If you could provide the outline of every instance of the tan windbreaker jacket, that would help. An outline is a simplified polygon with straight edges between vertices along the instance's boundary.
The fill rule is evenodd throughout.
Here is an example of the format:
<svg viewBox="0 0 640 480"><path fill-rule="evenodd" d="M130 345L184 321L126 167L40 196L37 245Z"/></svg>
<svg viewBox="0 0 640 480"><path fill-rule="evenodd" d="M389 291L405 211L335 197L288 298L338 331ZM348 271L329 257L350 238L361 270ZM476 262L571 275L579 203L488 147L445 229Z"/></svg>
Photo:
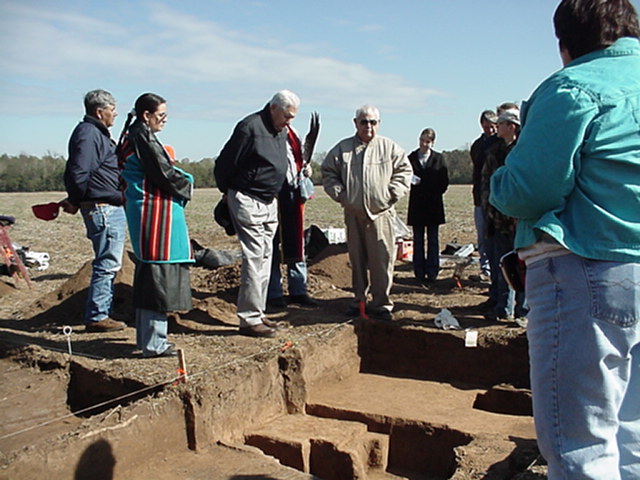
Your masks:
<svg viewBox="0 0 640 480"><path fill-rule="evenodd" d="M377 135L370 141L365 150L362 170L353 167L356 148L361 142L356 135L339 142L327 155L321 167L323 186L328 195L343 206L344 210L359 214L365 214L372 220L392 208L398 200L409 191L412 172L412 167L404 150L391 139ZM358 203L358 193L362 191L363 205Z"/></svg>

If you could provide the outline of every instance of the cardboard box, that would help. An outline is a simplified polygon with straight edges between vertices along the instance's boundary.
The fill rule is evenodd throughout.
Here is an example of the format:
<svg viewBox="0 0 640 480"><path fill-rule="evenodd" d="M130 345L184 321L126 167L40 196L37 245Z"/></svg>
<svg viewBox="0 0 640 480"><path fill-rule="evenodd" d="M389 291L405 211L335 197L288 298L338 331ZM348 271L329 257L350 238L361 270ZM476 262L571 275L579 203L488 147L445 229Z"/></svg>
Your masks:
<svg viewBox="0 0 640 480"><path fill-rule="evenodd" d="M397 249L396 259L399 261L411 262L413 254L413 240L407 240L401 239L396 241L396 251Z"/></svg>
<svg viewBox="0 0 640 480"><path fill-rule="evenodd" d="M335 228L329 227L331 228L324 229L323 232L327 238L330 244L345 243L346 241L346 232L345 228Z"/></svg>

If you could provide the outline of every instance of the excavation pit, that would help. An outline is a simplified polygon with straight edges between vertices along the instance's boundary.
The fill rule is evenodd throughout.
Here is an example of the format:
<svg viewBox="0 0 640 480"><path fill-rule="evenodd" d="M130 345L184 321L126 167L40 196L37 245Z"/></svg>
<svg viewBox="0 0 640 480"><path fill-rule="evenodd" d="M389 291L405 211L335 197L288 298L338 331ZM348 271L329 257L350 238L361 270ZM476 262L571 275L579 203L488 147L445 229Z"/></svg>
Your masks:
<svg viewBox="0 0 640 480"><path fill-rule="evenodd" d="M273 480L348 479L531 479L541 479L530 408L526 334L519 326L485 320L483 306L488 285L477 277L473 264L456 282L446 267L438 281L426 288L415 283L410 265L398 262L391 296L396 306L393 323L344 317L351 300L350 271L345 246L335 245L319 255L309 267L309 290L321 305L312 311L294 305L268 315L282 326L276 339L257 339L238 336L234 305L239 285L239 265L212 270L192 269L193 310L170 316L170 338L185 353L189 382L179 383L178 362L172 358L144 359L136 349L134 328L107 334L84 333L80 320L91 268L34 276L34 290L1 289L0 347L3 377L0 386L0 480L46 478L166 480L171 479ZM134 267L127 256L116 283L119 316L131 324L131 285ZM450 310L464 330L447 332L435 327L434 318L444 307ZM478 332L477 348L465 347L466 328ZM62 334L63 325L74 326L69 339ZM74 355L69 358L67 340L71 341Z"/></svg>
<svg viewBox="0 0 640 480"><path fill-rule="evenodd" d="M47 402L53 409L42 416L69 415L60 425L50 425L45 434L18 436L0 441L0 447L8 460L0 478L26 478L42 469L56 473L52 478L69 478L81 468L94 473L98 461L114 464L114 478L162 478L180 464L185 478L197 478L198 467L211 472L221 467L219 478L231 478L219 464L220 450L245 457L242 469L266 462L274 469L268 478L286 478L293 471L327 480L403 478L416 479L477 478L511 478L537 457L531 416L513 410L513 404L525 404L529 398L526 382L526 342L522 331L506 330L504 335L487 335L476 348L464 347L464 332L440 330L398 322L393 324L361 319L320 329L299 327L299 337L288 349L268 340L269 348L249 359L234 359L222 375L196 375L188 384L157 386L124 376L113 377L93 359L75 358L69 362L66 355L30 347L19 350L12 360L4 358L5 369L24 379L48 377ZM116 409L109 403L78 416L71 412L124 395ZM195 453L203 466L184 466ZM5 434L16 424L3 422ZM157 466L159 456L173 461ZM38 374L38 363L47 369ZM15 378L3 379L15 384Z"/></svg>

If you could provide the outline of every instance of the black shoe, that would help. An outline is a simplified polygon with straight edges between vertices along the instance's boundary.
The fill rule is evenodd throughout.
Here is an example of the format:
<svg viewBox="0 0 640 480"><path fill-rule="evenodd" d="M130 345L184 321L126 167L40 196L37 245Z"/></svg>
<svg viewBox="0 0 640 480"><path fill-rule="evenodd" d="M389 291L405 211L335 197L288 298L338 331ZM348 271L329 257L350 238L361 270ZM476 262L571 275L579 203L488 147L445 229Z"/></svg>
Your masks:
<svg viewBox="0 0 640 480"><path fill-rule="evenodd" d="M497 303L495 301L491 299L487 299L486 301L481 303L477 305L477 308L481 310L488 311L486 310L492 311Z"/></svg>
<svg viewBox="0 0 640 480"><path fill-rule="evenodd" d="M239 332L241 335L253 337L261 337L270 338L274 337L276 332L275 329L269 327L262 323L246 327L240 327Z"/></svg>
<svg viewBox="0 0 640 480"><path fill-rule="evenodd" d="M385 310L381 310L371 313L370 316L375 319L385 321L393 321L393 315L391 311L384 309Z"/></svg>
<svg viewBox="0 0 640 480"><path fill-rule="evenodd" d="M359 317L360 315L360 311L358 307L354 306L349 306L345 312L345 315L349 317Z"/></svg>
<svg viewBox="0 0 640 480"><path fill-rule="evenodd" d="M267 307L273 309L283 309L287 307L287 302L284 297L275 297L277 298L268 299L267 302Z"/></svg>
<svg viewBox="0 0 640 480"><path fill-rule="evenodd" d="M312 298L307 294L302 294L300 295L290 295L288 299L288 303L299 304L297 305L312 307L318 307L319 305L318 301L317 301Z"/></svg>

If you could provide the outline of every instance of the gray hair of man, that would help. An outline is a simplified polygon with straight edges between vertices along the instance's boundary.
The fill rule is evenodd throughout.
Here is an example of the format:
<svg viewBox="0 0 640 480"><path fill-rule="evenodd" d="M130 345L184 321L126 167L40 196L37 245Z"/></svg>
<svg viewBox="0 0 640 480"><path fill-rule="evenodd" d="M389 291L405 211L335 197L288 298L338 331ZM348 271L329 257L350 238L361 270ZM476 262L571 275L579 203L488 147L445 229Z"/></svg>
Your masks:
<svg viewBox="0 0 640 480"><path fill-rule="evenodd" d="M359 118L368 114L373 115L378 120L380 120L380 115L379 110L375 106L367 104L362 106L356 110L355 115L355 119L359 119Z"/></svg>
<svg viewBox="0 0 640 480"><path fill-rule="evenodd" d="M291 107L298 109L300 105L300 100L298 96L294 93L288 90L282 90L277 92L276 92L270 101L268 105L275 105L284 110Z"/></svg>
<svg viewBox="0 0 640 480"><path fill-rule="evenodd" d="M85 111L87 115L95 116L97 109L101 108L103 109L109 106L116 106L116 101L112 94L107 91L101 89L98 89L87 92L84 98Z"/></svg>

